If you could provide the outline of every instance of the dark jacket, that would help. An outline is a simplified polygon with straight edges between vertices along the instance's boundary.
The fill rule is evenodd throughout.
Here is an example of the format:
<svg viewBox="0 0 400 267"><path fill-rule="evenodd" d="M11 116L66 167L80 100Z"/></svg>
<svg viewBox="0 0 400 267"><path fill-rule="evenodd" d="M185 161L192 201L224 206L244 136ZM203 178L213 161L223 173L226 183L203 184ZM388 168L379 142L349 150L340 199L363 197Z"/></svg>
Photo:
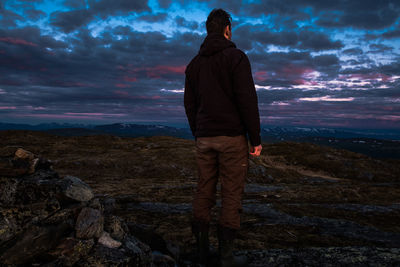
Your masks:
<svg viewBox="0 0 400 267"><path fill-rule="evenodd" d="M230 136L244 135L248 134L251 145L256 146L261 143L260 132L260 123L258 107L258 100L252 76L250 63L245 53L237 48L235 44L222 35L216 34L208 34L200 48L199 52L191 61L186 68L185 75L184 105L186 113L193 136L197 137L225 135Z"/></svg>

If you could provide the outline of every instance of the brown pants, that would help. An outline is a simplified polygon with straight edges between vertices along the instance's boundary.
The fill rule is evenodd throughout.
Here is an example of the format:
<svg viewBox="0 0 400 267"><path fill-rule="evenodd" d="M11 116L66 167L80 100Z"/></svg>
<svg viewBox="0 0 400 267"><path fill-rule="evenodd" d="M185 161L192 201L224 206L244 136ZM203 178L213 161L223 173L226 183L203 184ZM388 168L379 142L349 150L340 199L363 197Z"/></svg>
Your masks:
<svg viewBox="0 0 400 267"><path fill-rule="evenodd" d="M199 177L196 191L193 198L193 216L195 220L209 223L211 219L210 214L211 209L216 203L216 185L220 177L221 189L222 207L219 218L219 224L229 228L240 229L240 224L241 200L247 175L249 155L247 138L244 134L238 136L225 136L203 137L198 137L196 141L196 157Z"/></svg>

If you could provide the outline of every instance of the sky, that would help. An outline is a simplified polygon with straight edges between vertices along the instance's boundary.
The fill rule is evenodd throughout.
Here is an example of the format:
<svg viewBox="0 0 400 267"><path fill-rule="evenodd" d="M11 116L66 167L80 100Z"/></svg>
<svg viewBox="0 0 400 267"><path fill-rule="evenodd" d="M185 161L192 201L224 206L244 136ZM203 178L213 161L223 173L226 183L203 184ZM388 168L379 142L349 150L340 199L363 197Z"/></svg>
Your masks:
<svg viewBox="0 0 400 267"><path fill-rule="evenodd" d="M270 125L384 129L400 129L400 0L351 0L322 1L318 0L222 1L151 0L147 1L117 0L0 0L0 122L28 123L59 122L98 124L122 122L188 126L183 103L185 67L197 53L206 35L205 21L212 8L223 8L232 15L232 42L249 56L257 95L261 125Z"/></svg>

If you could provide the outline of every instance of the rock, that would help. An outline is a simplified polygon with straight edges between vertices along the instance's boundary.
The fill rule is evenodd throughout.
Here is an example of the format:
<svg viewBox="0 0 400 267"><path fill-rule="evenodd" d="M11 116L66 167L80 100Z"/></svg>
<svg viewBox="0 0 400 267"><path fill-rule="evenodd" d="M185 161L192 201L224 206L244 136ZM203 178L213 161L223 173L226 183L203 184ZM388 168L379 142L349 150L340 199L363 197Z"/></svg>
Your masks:
<svg viewBox="0 0 400 267"><path fill-rule="evenodd" d="M14 203L15 199L15 195L18 187L19 179L15 178L8 178L0 177L0 202L1 206L8 206Z"/></svg>
<svg viewBox="0 0 400 267"><path fill-rule="evenodd" d="M2 245L0 249L0 262L7 264L22 264L27 263L33 258L46 252L56 246L65 235L72 230L68 224L63 223L58 225L40 226L33 225L20 234L16 237Z"/></svg>
<svg viewBox="0 0 400 267"><path fill-rule="evenodd" d="M99 238L103 231L104 218L99 210L91 208L84 207L79 214L75 224L76 236L78 238L86 239L90 239L94 237Z"/></svg>
<svg viewBox="0 0 400 267"><path fill-rule="evenodd" d="M85 201L90 201L94 196L94 195L91 189L88 185L78 178L73 176L68 175L63 178L59 183L61 187L63 195L68 199L71 200L80 202Z"/></svg>
<svg viewBox="0 0 400 267"><path fill-rule="evenodd" d="M93 239L86 240L82 240L71 237L67 237L59 243L57 247L53 250L48 253L50 255L54 257L58 258L58 265L67 266L72 266L79 260L87 255L93 247L95 243Z"/></svg>
<svg viewBox="0 0 400 267"><path fill-rule="evenodd" d="M174 259L168 255L163 254L158 251L153 251L152 256L153 263L157 266L176 266L176 263Z"/></svg>
<svg viewBox="0 0 400 267"><path fill-rule="evenodd" d="M104 214L104 210L103 206L98 198L94 198L90 200L88 204L88 207L90 207L94 209L100 210L102 214L103 212Z"/></svg>
<svg viewBox="0 0 400 267"><path fill-rule="evenodd" d="M33 153L28 151L21 148L18 148L15 153L15 158L13 159L22 159L33 160L35 157Z"/></svg>
<svg viewBox="0 0 400 267"><path fill-rule="evenodd" d="M149 246L132 236L128 227L123 220L112 214L116 204L115 199L110 198L104 202L94 196L92 189L85 183L75 176L65 176L62 180L51 167L51 162L37 157L32 153L23 149L19 149L10 153L11 149L0 149L0 265L63 266L153 266L151 250ZM159 262L169 262L169 259L160 258ZM104 218L104 210L108 216Z"/></svg>
<svg viewBox="0 0 400 267"><path fill-rule="evenodd" d="M130 232L142 242L148 244L152 251L158 251L163 254L168 255L175 256L173 257L179 258L179 249L174 244L167 241L162 238L158 233L154 232L151 228L131 222L127 224Z"/></svg>
<svg viewBox="0 0 400 267"><path fill-rule="evenodd" d="M79 210L83 207L79 206L59 210L51 215L44 219L43 222L47 224L58 224L64 222L70 224L73 229L74 227L77 210Z"/></svg>
<svg viewBox="0 0 400 267"><path fill-rule="evenodd" d="M116 200L114 198L108 197L103 200L104 213L107 214L112 214L116 207Z"/></svg>
<svg viewBox="0 0 400 267"><path fill-rule="evenodd" d="M123 247L130 255L134 256L136 260L135 260L138 265L136 266L153 266L152 261L152 252L150 247L133 236L129 235L128 237L128 235L124 238L123 243Z"/></svg>
<svg viewBox="0 0 400 267"><path fill-rule="evenodd" d="M50 199L56 198L60 191L60 188L57 182L57 174L51 170L40 170L33 174L20 177L7 178L5 177L0 177L0 206L20 205L24 205L41 202L46 202Z"/></svg>
<svg viewBox="0 0 400 267"><path fill-rule="evenodd" d="M117 248L121 246L123 244L120 242L115 240L111 237L109 233L104 231L98 240L98 243L102 244L102 245L107 247L110 248Z"/></svg>
<svg viewBox="0 0 400 267"><path fill-rule="evenodd" d="M3 147L0 159L0 176L13 177L34 173L38 169L51 169L51 162L46 159L36 156L32 153L19 147L16 151L15 148L11 148L5 149ZM14 154L10 152L13 151L15 151Z"/></svg>
<svg viewBox="0 0 400 267"><path fill-rule="evenodd" d="M0 214L0 246L14 237L21 229L18 225L14 217L9 218L5 217L1 212Z"/></svg>
<svg viewBox="0 0 400 267"><path fill-rule="evenodd" d="M143 266L136 263L134 258L126 253L121 249L111 248L106 247L98 243L94 247L93 251L84 259L75 265L82 266Z"/></svg>
<svg viewBox="0 0 400 267"><path fill-rule="evenodd" d="M125 232L123 228L123 223L119 217L111 215L105 218L105 223L104 228L109 234L110 232L111 237L117 240L123 240L124 236L125 236Z"/></svg>

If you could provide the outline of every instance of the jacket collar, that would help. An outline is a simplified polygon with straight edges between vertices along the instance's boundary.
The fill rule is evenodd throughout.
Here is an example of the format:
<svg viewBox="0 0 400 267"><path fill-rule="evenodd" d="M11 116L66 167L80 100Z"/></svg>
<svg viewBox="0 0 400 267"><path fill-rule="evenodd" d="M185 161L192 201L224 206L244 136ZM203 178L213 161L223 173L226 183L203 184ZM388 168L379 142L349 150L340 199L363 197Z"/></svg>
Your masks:
<svg viewBox="0 0 400 267"><path fill-rule="evenodd" d="M229 47L233 47L236 48L236 44L231 41L225 38L223 35L215 33L209 33L205 38L203 42L200 47L199 54L203 56L209 56L221 51Z"/></svg>

